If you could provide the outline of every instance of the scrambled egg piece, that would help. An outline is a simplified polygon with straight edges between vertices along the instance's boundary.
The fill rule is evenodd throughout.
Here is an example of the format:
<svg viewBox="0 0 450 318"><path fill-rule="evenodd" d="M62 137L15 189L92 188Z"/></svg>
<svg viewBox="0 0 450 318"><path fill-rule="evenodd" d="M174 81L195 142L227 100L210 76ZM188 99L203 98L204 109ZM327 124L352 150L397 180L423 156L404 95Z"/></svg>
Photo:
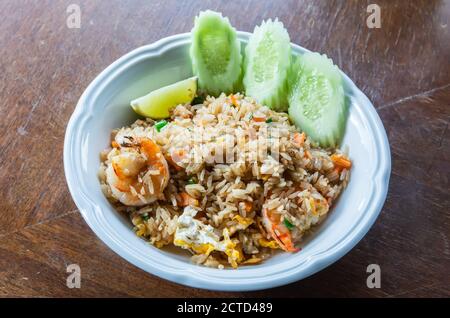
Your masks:
<svg viewBox="0 0 450 318"><path fill-rule="evenodd" d="M240 224L238 225L242 225L243 228L241 229L245 229L249 226L254 223L253 219L249 218L245 218L239 215L237 215L233 217L233 220L235 220Z"/></svg>
<svg viewBox="0 0 450 318"><path fill-rule="evenodd" d="M242 250L238 244L230 239L229 232L226 228L223 231L224 240L220 240L220 236L215 232L213 226L205 224L194 218L198 211L188 205L184 210L182 215L178 218L174 241L174 245L194 251L197 254L209 255L213 251L217 251L224 252L228 257L228 262L235 268L244 260L244 256Z"/></svg>
<svg viewBox="0 0 450 318"><path fill-rule="evenodd" d="M228 257L228 261L232 266L233 268L237 268L239 263L243 261L244 259L243 251L242 251L241 247L236 244L236 242L233 242L230 238L228 229L224 228L223 233L224 239L222 243L222 250Z"/></svg>
<svg viewBox="0 0 450 318"><path fill-rule="evenodd" d="M257 242L263 247L268 247L273 249L277 249L280 248L279 244L274 240L269 241L263 238L262 238Z"/></svg>
<svg viewBox="0 0 450 318"><path fill-rule="evenodd" d="M199 221L194 218L197 213L195 209L190 206L186 206L182 215L178 218L174 241L174 245L187 249L191 249L198 254L209 254L217 247L220 241L220 237L214 232L214 228Z"/></svg>

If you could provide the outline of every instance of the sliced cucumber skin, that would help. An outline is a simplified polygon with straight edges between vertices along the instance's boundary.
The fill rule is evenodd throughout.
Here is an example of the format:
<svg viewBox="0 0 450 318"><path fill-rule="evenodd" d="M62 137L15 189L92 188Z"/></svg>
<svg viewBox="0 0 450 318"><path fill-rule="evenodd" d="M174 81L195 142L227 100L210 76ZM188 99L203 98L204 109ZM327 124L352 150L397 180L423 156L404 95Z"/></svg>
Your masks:
<svg viewBox="0 0 450 318"><path fill-rule="evenodd" d="M148 94L131 101L130 104L134 111L141 116L148 117L155 119L162 119L170 117L170 109L180 104L190 103L195 97L197 89L197 77L192 77L185 80L180 81L170 85L165 86L153 91Z"/></svg>
<svg viewBox="0 0 450 318"><path fill-rule="evenodd" d="M198 76L198 84L200 89L211 95L217 96L224 91L227 94L239 91L242 87L242 65L241 45L236 35L236 31L231 25L228 18L223 18L221 14L213 11L207 10L199 14L195 19L194 27L191 32L192 40L190 51L193 73ZM225 51L226 54L221 54L221 51ZM207 43L216 44L208 46Z"/></svg>
<svg viewBox="0 0 450 318"><path fill-rule="evenodd" d="M282 23L277 20L269 20L263 22L260 26L256 26L253 33L250 38L245 50L244 65L244 77L243 82L245 89L246 95L253 97L259 102L277 111L286 111L288 107L288 102L287 98L288 92L288 73L291 66L291 48L289 35Z"/></svg>
<svg viewBox="0 0 450 318"><path fill-rule="evenodd" d="M340 71L326 55L321 55L317 53L308 52L298 57L296 62L292 66L289 76L289 108L288 110L290 117L296 126L307 134L322 147L337 147L340 143L344 135L348 111L348 103L344 93L343 80Z"/></svg>

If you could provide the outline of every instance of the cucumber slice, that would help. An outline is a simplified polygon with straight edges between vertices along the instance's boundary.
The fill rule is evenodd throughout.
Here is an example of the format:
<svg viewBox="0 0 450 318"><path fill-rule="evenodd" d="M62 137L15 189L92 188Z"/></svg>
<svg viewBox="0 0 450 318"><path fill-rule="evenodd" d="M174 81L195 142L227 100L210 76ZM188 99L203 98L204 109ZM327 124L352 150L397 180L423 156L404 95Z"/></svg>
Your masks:
<svg viewBox="0 0 450 318"><path fill-rule="evenodd" d="M289 114L291 119L298 128L302 130L323 147L336 147L340 142L344 134L347 117L348 109L344 93L343 81L339 70L327 56L316 53L306 53L300 56L292 68L292 72L289 76Z"/></svg>
<svg viewBox="0 0 450 318"><path fill-rule="evenodd" d="M260 27L256 26L253 33L250 38L245 51L244 74L243 82L247 95L252 96L261 103L277 111L286 111L288 106L287 99L288 90L287 81L288 71L291 64L291 48L289 35L283 24L276 19L275 21L269 20L262 23Z"/></svg>
<svg viewBox="0 0 450 318"><path fill-rule="evenodd" d="M149 93L130 102L130 104L134 111L140 115L156 119L168 118L170 109L180 104L186 104L191 102L195 97L197 89L197 77L192 77L158 89Z"/></svg>
<svg viewBox="0 0 450 318"><path fill-rule="evenodd" d="M198 76L198 80L199 88L212 95L216 96L223 92L228 94L235 92L240 88L242 79L241 72L241 65L242 57L240 51L240 43L236 36L236 31L231 25L227 17L225 18L219 13L208 10L199 14L195 19L194 27L191 32L192 38L192 44L190 49L190 53L192 64L194 74Z"/></svg>

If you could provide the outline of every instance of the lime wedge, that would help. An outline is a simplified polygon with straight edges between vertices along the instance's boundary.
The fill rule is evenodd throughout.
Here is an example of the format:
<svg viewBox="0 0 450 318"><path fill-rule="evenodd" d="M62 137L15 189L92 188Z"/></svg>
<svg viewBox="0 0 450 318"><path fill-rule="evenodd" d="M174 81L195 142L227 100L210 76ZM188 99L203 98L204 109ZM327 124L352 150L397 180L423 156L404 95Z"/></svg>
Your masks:
<svg viewBox="0 0 450 318"><path fill-rule="evenodd" d="M169 117L169 113L170 109L180 104L190 103L196 95L197 87L197 77L192 77L155 90L144 96L138 98L130 102L130 104L134 111L140 115L156 119L161 119Z"/></svg>

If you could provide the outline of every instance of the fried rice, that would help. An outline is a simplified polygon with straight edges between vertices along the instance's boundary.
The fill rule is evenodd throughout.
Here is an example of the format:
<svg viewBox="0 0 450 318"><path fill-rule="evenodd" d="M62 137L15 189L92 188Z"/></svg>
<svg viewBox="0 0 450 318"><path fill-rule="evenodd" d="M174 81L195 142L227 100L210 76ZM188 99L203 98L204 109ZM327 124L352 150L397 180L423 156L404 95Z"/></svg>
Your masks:
<svg viewBox="0 0 450 318"><path fill-rule="evenodd" d="M208 96L202 104L192 105L179 105L171 111L171 115L163 127L152 119L138 120L131 125L113 131L111 147L102 152L99 176L102 190L117 210L129 215L136 234L158 248L173 245L192 252L192 262L218 268L233 267L259 263L279 250L295 252L305 235L329 213L331 207L348 182L351 163L345 153L338 149L322 149L290 123L287 114L274 111L259 104L253 99L239 94L227 95L223 94L216 98ZM148 186L139 190L132 186L124 190L127 196L136 197L138 204L126 205L108 181L107 170L116 155L142 138L148 138L157 145L168 164L169 177L159 196L153 200L145 200L144 195L155 192L154 176L160 172L149 170L139 171L139 182L148 182Z"/></svg>

